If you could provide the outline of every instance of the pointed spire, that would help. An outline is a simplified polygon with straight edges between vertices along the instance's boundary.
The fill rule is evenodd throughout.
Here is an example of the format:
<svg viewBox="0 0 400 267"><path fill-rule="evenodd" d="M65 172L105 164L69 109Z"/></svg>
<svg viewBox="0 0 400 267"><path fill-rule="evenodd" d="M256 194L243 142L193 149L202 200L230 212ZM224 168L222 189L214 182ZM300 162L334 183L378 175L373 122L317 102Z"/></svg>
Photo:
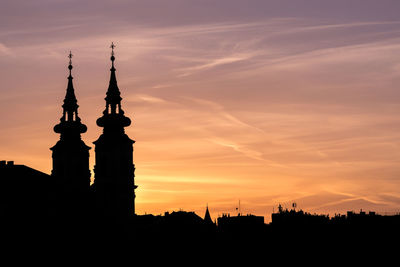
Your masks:
<svg viewBox="0 0 400 267"><path fill-rule="evenodd" d="M209 211L208 206L208 205L207 203L206 211L204 219L204 222L208 224L213 224Z"/></svg>
<svg viewBox="0 0 400 267"><path fill-rule="evenodd" d="M131 124L131 120L124 116L124 112L121 107L121 94L117 84L117 81L115 72L116 70L114 66L115 56L114 48L116 47L112 41L111 47L111 59L110 57L112 63L110 71L111 71L109 84L105 99L106 101L106 107L103 112L103 116L97 120L97 126L108 128L107 132L110 130L122 133L124 132L123 127L127 127ZM111 125L113 127L107 127Z"/></svg>
<svg viewBox="0 0 400 267"><path fill-rule="evenodd" d="M68 115L68 120L72 120L73 116L72 115L75 111L77 114L77 110L79 106L77 104L77 100L74 92L72 72L72 68L73 68L72 64L72 60L73 54L72 56L71 50L68 56L69 60L68 70L69 68L68 84L67 88L63 106L64 110Z"/></svg>
<svg viewBox="0 0 400 267"><path fill-rule="evenodd" d="M116 69L115 70L114 63L115 59L114 52L115 45L112 41L112 43L110 47L112 49L111 54L111 59L110 57L112 64L110 71L111 71L110 78L109 86L107 91L107 95L105 99L107 102L107 107L106 112L108 113L115 114L121 111L120 106L121 101L122 99L120 96L120 92L118 87L115 73Z"/></svg>
<svg viewBox="0 0 400 267"><path fill-rule="evenodd" d="M78 134L86 132L87 129L85 125L80 122L81 120L78 115L78 106L77 101L74 90L72 72L73 67L72 64L72 59L73 55L72 55L71 50L68 56L69 60L68 70L69 69L68 83L65 96L62 107L63 109L63 115L60 120L60 124L59 124L54 127L54 132L62 134L62 137L66 132L66 123L71 123L75 125L73 128L76 129L76 133ZM68 132L75 132L75 130L70 131L72 127Z"/></svg>

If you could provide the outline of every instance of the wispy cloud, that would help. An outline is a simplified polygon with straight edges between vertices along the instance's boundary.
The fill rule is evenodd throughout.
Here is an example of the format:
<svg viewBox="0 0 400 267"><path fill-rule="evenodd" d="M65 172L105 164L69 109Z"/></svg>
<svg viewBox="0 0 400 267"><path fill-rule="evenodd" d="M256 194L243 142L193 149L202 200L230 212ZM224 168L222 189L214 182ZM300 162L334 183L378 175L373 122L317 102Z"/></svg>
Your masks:
<svg viewBox="0 0 400 267"><path fill-rule="evenodd" d="M124 101L127 102L143 102L159 104L160 103L164 103L168 102L161 98L143 94L134 94L136 95L131 95L124 97Z"/></svg>
<svg viewBox="0 0 400 267"><path fill-rule="evenodd" d="M178 70L184 72L181 74L177 76L180 77L184 77L190 75L191 75L197 71L207 70L208 69L223 65L237 62L245 60L250 58L250 56L248 55L234 55L230 56L221 58L213 59L210 62L199 65Z"/></svg>

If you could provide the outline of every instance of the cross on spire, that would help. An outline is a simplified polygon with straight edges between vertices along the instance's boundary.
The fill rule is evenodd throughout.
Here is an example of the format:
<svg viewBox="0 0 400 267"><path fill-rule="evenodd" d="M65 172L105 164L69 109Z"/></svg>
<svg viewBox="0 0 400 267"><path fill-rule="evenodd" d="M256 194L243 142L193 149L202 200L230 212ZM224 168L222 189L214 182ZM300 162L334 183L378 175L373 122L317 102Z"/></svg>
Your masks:
<svg viewBox="0 0 400 267"><path fill-rule="evenodd" d="M68 56L69 60L69 67L68 65L69 73L70 78L71 76L71 71L73 67L72 66L72 58L73 56L71 50Z"/></svg>
<svg viewBox="0 0 400 267"><path fill-rule="evenodd" d="M109 47L113 49L112 50L111 55L114 56L114 48L117 46L112 42L111 46Z"/></svg>
<svg viewBox="0 0 400 267"><path fill-rule="evenodd" d="M112 43L110 47L112 50L111 54L111 58L110 58L112 62L112 66L111 71L115 71L114 64L115 59L114 52L114 48L116 47L114 43L112 41Z"/></svg>
<svg viewBox="0 0 400 267"><path fill-rule="evenodd" d="M106 108L103 112L103 116L97 120L97 125L105 128L105 131L111 131L122 132L125 130L122 128L129 126L131 123L130 119L124 116L124 112L121 107L121 94L118 87L117 82L115 71L114 63L115 59L114 53L114 49L116 46L112 41L110 48L112 49L111 54L111 60L112 64L110 70L110 80L108 89L106 95Z"/></svg>
<svg viewBox="0 0 400 267"><path fill-rule="evenodd" d="M54 127L54 131L61 134L61 139L68 138L77 138L82 133L86 132L86 126L80 122L81 120L78 115L78 107L77 101L74 90L73 81L72 83L73 78L71 73L72 67L73 69L72 62L72 58L73 56L71 50L68 55L69 61L68 69L69 69L68 83L65 96L62 107L63 109L63 115L60 120L60 123Z"/></svg>
<svg viewBox="0 0 400 267"><path fill-rule="evenodd" d="M69 63L71 66L72 62L72 58L73 56L71 50L68 56L69 60Z"/></svg>

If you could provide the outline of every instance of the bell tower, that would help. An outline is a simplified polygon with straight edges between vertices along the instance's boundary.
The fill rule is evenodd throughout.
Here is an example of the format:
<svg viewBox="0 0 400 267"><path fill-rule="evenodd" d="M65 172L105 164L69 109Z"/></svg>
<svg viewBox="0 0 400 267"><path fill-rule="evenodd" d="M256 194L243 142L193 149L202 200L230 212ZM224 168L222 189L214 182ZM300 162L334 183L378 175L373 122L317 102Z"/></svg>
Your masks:
<svg viewBox="0 0 400 267"><path fill-rule="evenodd" d="M60 135L60 139L52 149L53 167L51 175L55 178L55 182L57 186L57 193L61 212L76 213L83 211L87 208L87 204L90 186L89 152L90 148L81 139L81 134L87 131L86 125L82 124L78 114L78 106L72 82L73 78L71 73L72 69L72 55L70 51L68 70L69 68L68 84L64 101L62 107L64 111L59 123L54 127L54 131Z"/></svg>
<svg viewBox="0 0 400 267"><path fill-rule="evenodd" d="M95 174L95 179L92 187L95 197L97 212L102 215L119 216L135 215L135 194L134 190L138 187L134 184L134 176L135 167L133 163L133 145L135 141L130 139L125 132L125 128L131 124L131 120L125 116L121 106L121 98L119 89L117 83L114 64L115 59L114 52L115 45L112 43L110 78L109 84L105 99L106 104L103 116L97 119L97 125L103 128L103 132L98 139L94 142L95 146L96 161L94 170Z"/></svg>

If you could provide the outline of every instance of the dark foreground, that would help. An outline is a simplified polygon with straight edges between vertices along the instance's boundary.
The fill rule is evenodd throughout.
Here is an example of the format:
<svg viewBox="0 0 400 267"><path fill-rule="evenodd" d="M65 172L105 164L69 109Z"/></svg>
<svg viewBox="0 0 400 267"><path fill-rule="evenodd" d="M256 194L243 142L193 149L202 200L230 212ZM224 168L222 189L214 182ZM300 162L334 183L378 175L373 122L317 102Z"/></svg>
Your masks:
<svg viewBox="0 0 400 267"><path fill-rule="evenodd" d="M208 253L221 255L225 252L234 257L237 253L262 252L256 255L268 255L300 253L314 254L319 253L327 254L336 253L369 257L374 255L380 251L385 251L386 257L390 255L390 251L399 249L400 232L399 225L364 225L338 224L316 225L275 225L271 224L260 227L240 226L225 228L195 220L180 220L178 216L174 218L148 215L149 216L134 216L127 218L83 217L71 218L62 217L2 219L1 230L1 240L3 247L7 247L7 251L40 251L48 253L69 251L71 257L76 250L96 251L96 253L123 250L135 255L142 253L172 253L176 255L182 253Z"/></svg>

